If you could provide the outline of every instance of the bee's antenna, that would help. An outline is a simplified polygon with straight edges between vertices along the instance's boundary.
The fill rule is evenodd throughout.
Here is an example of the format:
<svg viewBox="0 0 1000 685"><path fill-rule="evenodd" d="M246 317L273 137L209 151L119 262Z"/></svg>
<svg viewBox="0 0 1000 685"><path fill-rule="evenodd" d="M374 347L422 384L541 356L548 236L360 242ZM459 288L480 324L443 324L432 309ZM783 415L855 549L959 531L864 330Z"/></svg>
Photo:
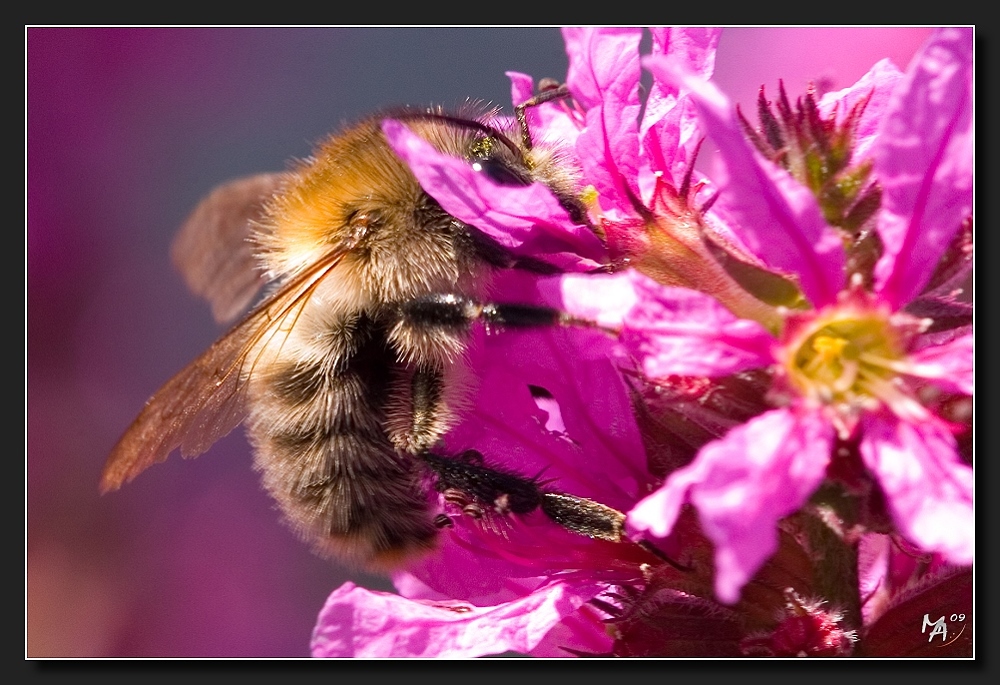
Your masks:
<svg viewBox="0 0 1000 685"><path fill-rule="evenodd" d="M405 112L398 114L393 114L391 118L404 120L409 119L431 119L443 121L459 126L477 130L499 141L519 158L523 158L522 150L518 148L514 142L494 127L479 121L432 111L421 111L417 112Z"/></svg>

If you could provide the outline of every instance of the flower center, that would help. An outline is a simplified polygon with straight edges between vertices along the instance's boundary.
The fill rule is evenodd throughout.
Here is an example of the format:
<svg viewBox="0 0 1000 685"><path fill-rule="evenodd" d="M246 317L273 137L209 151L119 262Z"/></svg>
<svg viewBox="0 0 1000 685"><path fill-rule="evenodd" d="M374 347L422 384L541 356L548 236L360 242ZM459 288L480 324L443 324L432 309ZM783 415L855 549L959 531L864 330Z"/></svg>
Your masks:
<svg viewBox="0 0 1000 685"><path fill-rule="evenodd" d="M899 392L893 383L905 354L896 330L888 318L877 312L838 311L829 316L820 317L799 336L789 348L788 369L791 382L804 394L827 404L847 405L851 407L870 405L874 398L891 405Z"/></svg>

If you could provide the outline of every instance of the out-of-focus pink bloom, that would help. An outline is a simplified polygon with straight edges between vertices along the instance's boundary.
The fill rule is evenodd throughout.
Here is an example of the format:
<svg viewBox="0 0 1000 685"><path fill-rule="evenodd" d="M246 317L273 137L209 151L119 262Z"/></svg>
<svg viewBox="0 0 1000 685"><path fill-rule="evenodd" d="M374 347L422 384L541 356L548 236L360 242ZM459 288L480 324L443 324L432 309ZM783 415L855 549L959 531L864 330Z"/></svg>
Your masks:
<svg viewBox="0 0 1000 685"><path fill-rule="evenodd" d="M663 374L689 372L715 360L715 376L756 365L776 370L775 398L782 406L755 418L702 449L693 464L672 474L662 488L639 504L628 516L632 527L662 536L671 530L683 502L690 499L698 509L705 531L717 546L716 592L722 601L736 602L741 588L774 550L776 521L801 506L824 477L835 440L857 438L862 459L883 490L895 523L906 538L956 564L973 563L972 470L960 461L950 428L917 400L915 379L972 394L972 333L959 334L945 344L916 348L920 323L900 309L920 293L962 222L971 215L972 149L972 45L970 29L937 30L891 94L871 152L884 195L877 228L886 250L877 266L874 292L864 292L856 282L845 288L839 236L825 224L814 197L786 173L758 155L741 135L726 97L667 58L650 58L646 63L659 79L684 84L692 93L703 125L719 145L729 174L719 179L725 206L744 242L770 267L794 275L815 309L791 314L765 354L765 330L746 326L733 344L737 318L713 308L702 294L684 294L684 311L697 313L698 321L677 321L678 297L670 290L636 292L644 300L624 316L622 338L642 360L643 366ZM884 64L867 76L877 87Z"/></svg>

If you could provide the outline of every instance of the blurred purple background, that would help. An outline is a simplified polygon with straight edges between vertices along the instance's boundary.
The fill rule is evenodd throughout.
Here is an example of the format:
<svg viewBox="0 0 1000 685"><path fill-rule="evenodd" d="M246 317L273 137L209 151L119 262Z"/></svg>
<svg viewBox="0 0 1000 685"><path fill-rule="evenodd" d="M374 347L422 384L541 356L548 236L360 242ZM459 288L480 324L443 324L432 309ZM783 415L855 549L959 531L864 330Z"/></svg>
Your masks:
<svg viewBox="0 0 1000 685"><path fill-rule="evenodd" d="M249 449L239 429L195 461L171 457L116 493L98 496L97 478L109 450L152 392L211 343L220 333L205 305L186 291L167 254L175 230L201 197L218 183L242 175L285 168L287 159L309 155L312 144L338 125L384 105L457 103L470 96L510 107L506 69L561 79L567 63L558 29L111 29L27 28L27 253L26 654L30 657L306 657L312 624L328 593L351 575L313 556L279 522L250 467ZM751 115L760 84L774 94L780 77L793 98L812 80L837 89L851 84L882 56L904 68L930 30L925 28L775 29L742 28L724 30L717 57L716 82ZM355 583L389 589L385 580L354 574Z"/></svg>

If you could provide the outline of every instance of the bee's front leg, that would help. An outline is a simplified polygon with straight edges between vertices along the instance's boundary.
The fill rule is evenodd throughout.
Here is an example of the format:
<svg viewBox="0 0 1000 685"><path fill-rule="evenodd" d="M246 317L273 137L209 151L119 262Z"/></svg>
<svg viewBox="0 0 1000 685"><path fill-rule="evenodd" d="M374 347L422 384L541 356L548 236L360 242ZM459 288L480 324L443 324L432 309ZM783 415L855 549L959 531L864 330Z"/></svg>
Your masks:
<svg viewBox="0 0 1000 685"><path fill-rule="evenodd" d="M487 327L508 328L524 328L579 323L572 317L557 309L543 306L512 303L483 303L462 295L448 293L427 295L400 303L398 308L401 324L413 327L433 327L465 332L477 319L483 321Z"/></svg>

